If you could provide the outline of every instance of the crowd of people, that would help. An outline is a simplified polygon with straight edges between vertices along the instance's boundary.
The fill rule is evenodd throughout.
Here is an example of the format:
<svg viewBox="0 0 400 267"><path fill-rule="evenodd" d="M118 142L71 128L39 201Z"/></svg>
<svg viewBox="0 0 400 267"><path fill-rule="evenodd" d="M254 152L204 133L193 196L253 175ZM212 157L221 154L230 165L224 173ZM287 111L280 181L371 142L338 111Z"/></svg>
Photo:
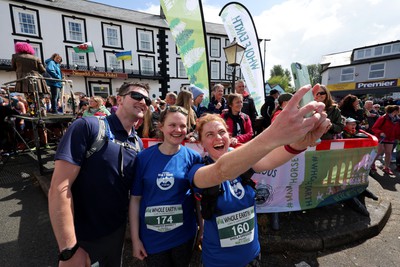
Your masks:
<svg viewBox="0 0 400 267"><path fill-rule="evenodd" d="M107 97L80 95L77 107L77 119L71 124L58 145L55 157L55 166L49 192L49 214L59 250L59 266L120 266L128 219L133 247L132 256L146 261L147 266L189 266L193 250L201 243L202 262L205 267L230 266L261 266L261 255L255 206L255 185L251 178L252 174L276 168L317 143L319 139L364 138L373 133L379 140L377 159L384 154L383 172L393 175L390 166L393 148L400 136L399 106L394 103L386 103L384 113L373 100L361 101L356 95L348 95L336 103L327 87L319 84L301 87L294 95L271 90L260 112L264 118L262 131L257 132L253 130L258 114L253 99L247 91L245 82L240 80L235 83L235 93L225 95L223 84L214 84L208 107L203 104L204 90L193 85L177 94L170 92L162 99L150 99L148 83L124 82L116 95ZM58 79L62 78L59 68L62 58L54 53L44 66L28 52L21 58L33 60L38 72L46 72L53 80L48 81L49 91L43 91L42 105L47 112L59 113L60 85ZM0 105L10 107L10 111L23 114L30 111L29 101L19 93L6 98L2 90ZM205 157L181 144L185 141L200 143L206 152ZM300 99L311 89L315 100L299 108ZM144 149L141 138L159 138L160 143ZM20 120L15 122L22 131L25 123ZM18 55L12 57L18 67Z"/></svg>

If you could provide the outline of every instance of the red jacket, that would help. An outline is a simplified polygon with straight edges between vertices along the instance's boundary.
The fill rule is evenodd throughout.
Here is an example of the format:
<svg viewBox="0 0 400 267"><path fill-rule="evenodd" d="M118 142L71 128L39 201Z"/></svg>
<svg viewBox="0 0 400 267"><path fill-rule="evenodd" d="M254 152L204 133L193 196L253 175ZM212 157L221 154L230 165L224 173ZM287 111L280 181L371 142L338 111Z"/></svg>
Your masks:
<svg viewBox="0 0 400 267"><path fill-rule="evenodd" d="M251 140L253 135L253 131L250 118L249 116L241 112L240 117L242 118L244 129L244 133L236 137L239 143L245 143ZM233 130L233 121L226 113L222 113L221 116L226 122L230 136L232 136Z"/></svg>
<svg viewBox="0 0 400 267"><path fill-rule="evenodd" d="M384 139L385 142L393 142L397 139L399 139L400 128L399 123L393 123L390 119L387 114L385 114L377 119L372 128L373 133L380 139L380 134L383 133L387 136Z"/></svg>

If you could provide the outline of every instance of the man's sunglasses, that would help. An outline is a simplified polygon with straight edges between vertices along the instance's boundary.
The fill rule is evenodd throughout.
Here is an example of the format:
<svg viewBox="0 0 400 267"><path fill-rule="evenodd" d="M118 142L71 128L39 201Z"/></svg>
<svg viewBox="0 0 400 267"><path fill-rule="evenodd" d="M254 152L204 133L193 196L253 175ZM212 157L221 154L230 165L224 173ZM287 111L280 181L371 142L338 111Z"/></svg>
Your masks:
<svg viewBox="0 0 400 267"><path fill-rule="evenodd" d="M316 95L318 96L322 95L326 95L328 93L324 92L317 92Z"/></svg>
<svg viewBox="0 0 400 267"><path fill-rule="evenodd" d="M123 95L120 96L124 96L128 95L133 99L138 101L142 101L140 100L144 99L147 106L150 106L152 102L150 98L138 92L134 91L131 91Z"/></svg>

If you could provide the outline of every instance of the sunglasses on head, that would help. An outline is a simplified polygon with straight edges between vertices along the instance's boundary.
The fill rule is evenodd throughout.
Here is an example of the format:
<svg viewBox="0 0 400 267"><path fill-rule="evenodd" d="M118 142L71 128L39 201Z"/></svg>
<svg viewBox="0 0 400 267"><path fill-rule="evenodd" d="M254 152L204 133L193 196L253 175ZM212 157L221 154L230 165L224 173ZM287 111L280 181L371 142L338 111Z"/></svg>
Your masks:
<svg viewBox="0 0 400 267"><path fill-rule="evenodd" d="M318 96L322 95L326 95L328 93L324 92L317 92L316 95Z"/></svg>
<svg viewBox="0 0 400 267"><path fill-rule="evenodd" d="M144 99L147 106L150 106L152 101L151 100L150 98L138 92L134 91L131 91L123 95L120 96L124 96L128 95L133 99L138 101L142 101L140 100Z"/></svg>
<svg viewBox="0 0 400 267"><path fill-rule="evenodd" d="M188 111L184 108L180 106L168 106L166 109L167 111L172 112L179 112L186 116L188 115Z"/></svg>

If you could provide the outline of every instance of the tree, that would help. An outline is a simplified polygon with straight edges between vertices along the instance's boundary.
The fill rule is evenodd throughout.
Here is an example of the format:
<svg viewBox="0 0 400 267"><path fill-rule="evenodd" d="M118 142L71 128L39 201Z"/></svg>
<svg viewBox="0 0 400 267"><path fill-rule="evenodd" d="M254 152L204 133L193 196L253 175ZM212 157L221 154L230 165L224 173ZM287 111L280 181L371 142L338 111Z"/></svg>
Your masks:
<svg viewBox="0 0 400 267"><path fill-rule="evenodd" d="M277 85L279 84L285 91L286 92L292 92L293 90L288 79L288 76L284 75L285 76L274 76L269 79L268 82L271 85Z"/></svg>
<svg viewBox="0 0 400 267"><path fill-rule="evenodd" d="M312 64L307 66L309 72L310 78L312 85L315 85L317 83L321 83L322 81L322 74L321 76L322 70L322 66L319 64Z"/></svg>
<svg viewBox="0 0 400 267"><path fill-rule="evenodd" d="M275 85L279 84L286 92L291 92L294 90L293 89L290 83L291 83L291 74L289 70L287 69L284 70L281 65L274 65L270 71L270 79L268 80L268 84Z"/></svg>

